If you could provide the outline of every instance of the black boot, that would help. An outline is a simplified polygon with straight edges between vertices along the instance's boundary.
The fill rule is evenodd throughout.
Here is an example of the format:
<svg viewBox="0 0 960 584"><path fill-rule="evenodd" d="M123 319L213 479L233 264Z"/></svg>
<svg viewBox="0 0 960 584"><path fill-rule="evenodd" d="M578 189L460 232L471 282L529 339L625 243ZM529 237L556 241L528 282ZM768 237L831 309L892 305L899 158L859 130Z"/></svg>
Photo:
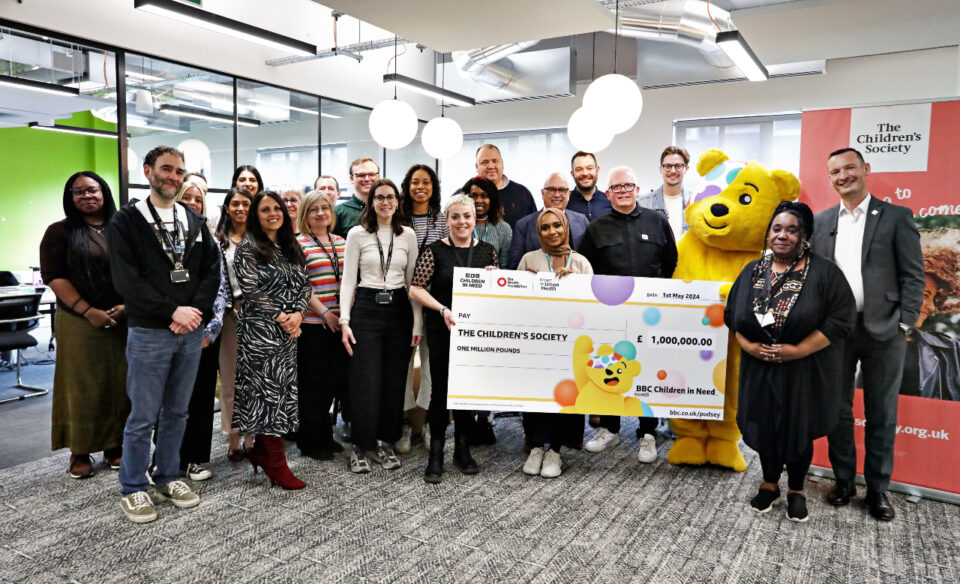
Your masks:
<svg viewBox="0 0 960 584"><path fill-rule="evenodd" d="M443 473L444 443L444 438L440 437L438 438L431 438L428 464L425 470L424 477L425 482L432 483L441 483Z"/></svg>
<svg viewBox="0 0 960 584"><path fill-rule="evenodd" d="M467 433L455 433L455 448L453 458L455 464L460 470L464 474L470 475L479 473L479 468L476 462L473 458L470 452L470 441Z"/></svg>

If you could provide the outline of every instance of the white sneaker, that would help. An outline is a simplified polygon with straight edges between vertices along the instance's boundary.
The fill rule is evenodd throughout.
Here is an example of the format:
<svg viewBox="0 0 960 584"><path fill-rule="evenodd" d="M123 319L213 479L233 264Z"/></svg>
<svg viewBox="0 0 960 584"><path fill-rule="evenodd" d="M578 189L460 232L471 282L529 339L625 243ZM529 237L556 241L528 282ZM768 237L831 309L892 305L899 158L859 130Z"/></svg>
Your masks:
<svg viewBox="0 0 960 584"><path fill-rule="evenodd" d="M189 463L185 471L181 471L181 476L187 476L190 480L197 481L209 480L213 475L211 471L202 467L198 464L193 463Z"/></svg>
<svg viewBox="0 0 960 584"><path fill-rule="evenodd" d="M402 434L399 440L395 444L395 449L397 453L406 454L410 452L411 450L412 428L409 422L405 420L402 427Z"/></svg>
<svg viewBox="0 0 960 584"><path fill-rule="evenodd" d="M536 447L531 450L525 463L522 470L525 474L533 476L540 475L544 458L544 452L542 448Z"/></svg>
<svg viewBox="0 0 960 584"><path fill-rule="evenodd" d="M540 476L544 478L555 478L561 475L562 463L560 454L553 450L549 450L544 456Z"/></svg>
<svg viewBox="0 0 960 584"><path fill-rule="evenodd" d="M613 433L605 428L600 428L596 435L585 444L584 447L587 451L596 453L604 450L609 447L618 445L620 441L618 434Z"/></svg>
<svg viewBox="0 0 960 584"><path fill-rule="evenodd" d="M637 455L638 460L642 463L652 463L658 461L658 455L655 437L649 434L644 434L640 441L639 449Z"/></svg>

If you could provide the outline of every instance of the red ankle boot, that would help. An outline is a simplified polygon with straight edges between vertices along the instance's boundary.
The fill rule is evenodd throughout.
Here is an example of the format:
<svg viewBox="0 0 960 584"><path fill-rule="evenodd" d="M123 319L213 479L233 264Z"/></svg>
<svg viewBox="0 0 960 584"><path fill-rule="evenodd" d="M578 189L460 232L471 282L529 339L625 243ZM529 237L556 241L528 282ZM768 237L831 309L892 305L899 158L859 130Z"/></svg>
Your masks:
<svg viewBox="0 0 960 584"><path fill-rule="evenodd" d="M265 444L265 439L269 438L268 436L256 434L253 447L245 453L253 468L255 475L257 472L258 467L264 468L266 472L267 460Z"/></svg>
<svg viewBox="0 0 960 584"><path fill-rule="evenodd" d="M306 485L291 472L286 462L283 439L277 436L258 435L257 444L262 443L262 452L257 455L251 455L250 459L256 469L257 464L262 467L269 478L272 484L276 484L287 490L294 490L303 489Z"/></svg>

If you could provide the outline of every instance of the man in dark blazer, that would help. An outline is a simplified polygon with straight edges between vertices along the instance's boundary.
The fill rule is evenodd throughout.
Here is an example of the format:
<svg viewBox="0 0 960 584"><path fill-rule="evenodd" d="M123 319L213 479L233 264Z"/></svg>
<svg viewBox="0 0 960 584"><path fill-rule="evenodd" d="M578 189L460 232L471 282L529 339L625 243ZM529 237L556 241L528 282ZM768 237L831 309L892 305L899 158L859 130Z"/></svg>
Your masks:
<svg viewBox="0 0 960 584"><path fill-rule="evenodd" d="M909 209L891 204L871 196L865 183L871 168L856 149L844 148L830 154L827 164L830 181L841 197L841 203L816 215L813 243L816 252L836 262L842 269L853 291L857 304L858 318L854 334L845 344L840 416L838 424L828 435L829 456L837 482L826 500L834 506L847 505L855 494L856 455L852 409L855 369L859 361L863 377L863 395L866 419L864 476L867 486L866 503L872 516L879 520L889 521L895 517L895 511L886 494L893 468L898 392L901 383L906 335L919 316L925 282L923 261L918 232Z"/></svg>

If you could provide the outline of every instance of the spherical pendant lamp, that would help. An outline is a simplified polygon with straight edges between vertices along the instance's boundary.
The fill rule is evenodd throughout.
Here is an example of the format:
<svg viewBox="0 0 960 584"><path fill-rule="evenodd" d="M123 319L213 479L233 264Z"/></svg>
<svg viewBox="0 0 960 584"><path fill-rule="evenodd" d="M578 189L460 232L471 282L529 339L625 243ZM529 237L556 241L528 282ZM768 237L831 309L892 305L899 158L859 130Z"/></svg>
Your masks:
<svg viewBox="0 0 960 584"><path fill-rule="evenodd" d="M418 119L414 110L408 103L395 99L389 99L381 102L374 108L369 117L369 130L374 140L383 147L389 149L397 149L405 147L415 138L418 128Z"/></svg>
<svg viewBox="0 0 960 584"><path fill-rule="evenodd" d="M599 152L609 146L613 138L613 133L603 124L600 116L595 111L582 106L572 114L568 121L567 134L572 145L580 151L595 153Z"/></svg>
<svg viewBox="0 0 960 584"><path fill-rule="evenodd" d="M451 158L459 152L463 143L463 133L459 124L454 119L443 117L437 117L427 123L422 132L421 139L424 150L431 156L437 159L442 160Z"/></svg>
<svg viewBox="0 0 960 584"><path fill-rule="evenodd" d="M583 98L583 107L596 113L602 125L614 134L620 134L631 128L637 121L642 111L643 103L641 91L637 83L624 75L616 74L607 74L596 79L588 87Z"/></svg>

